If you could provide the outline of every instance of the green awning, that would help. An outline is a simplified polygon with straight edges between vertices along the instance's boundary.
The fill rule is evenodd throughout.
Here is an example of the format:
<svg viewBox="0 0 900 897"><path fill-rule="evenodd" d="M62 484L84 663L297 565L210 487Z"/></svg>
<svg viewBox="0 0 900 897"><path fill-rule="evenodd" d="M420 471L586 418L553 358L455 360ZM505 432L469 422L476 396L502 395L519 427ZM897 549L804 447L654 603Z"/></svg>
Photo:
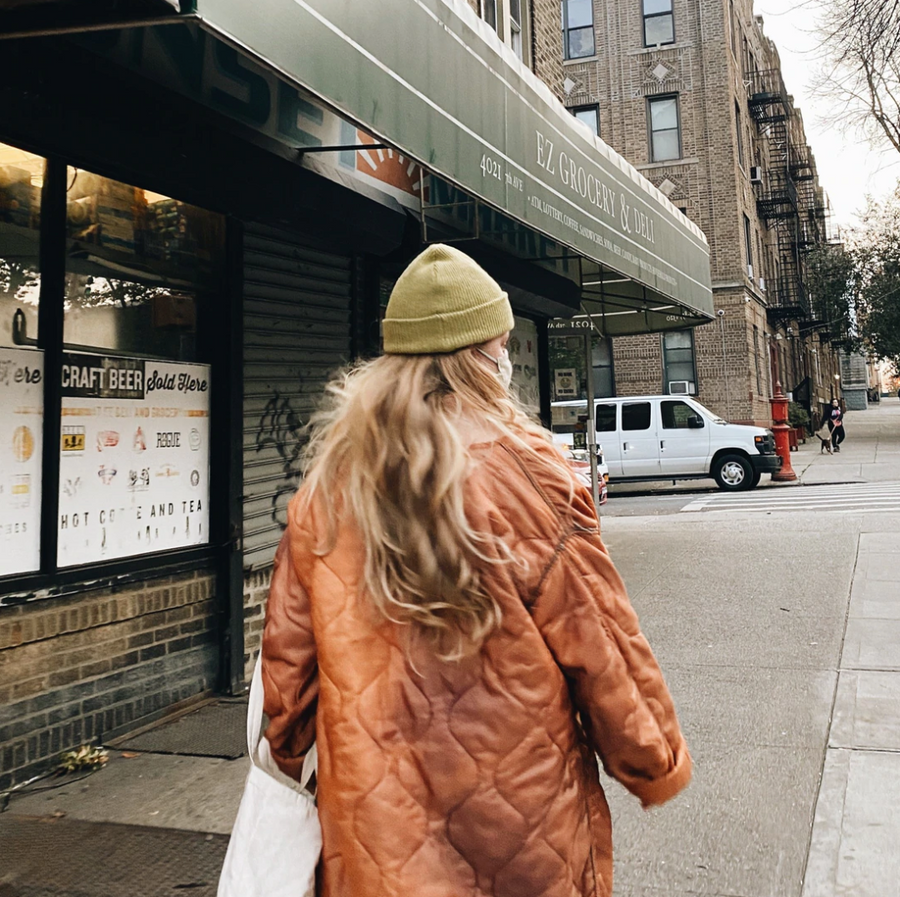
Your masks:
<svg viewBox="0 0 900 897"><path fill-rule="evenodd" d="M170 12L155 21L198 25L286 83L303 90L350 123L422 166L433 187L422 190L422 224L428 241L434 224L457 227L463 214L480 229L458 237L504 244L507 250L566 279L566 305L589 311L597 328L614 335L692 326L710 321L713 312L708 246L704 234L628 163L579 123L463 0L383 0L353 3L337 0L182 0L178 14L175 0L119 0L118 12ZM63 30L78 30L77 15L92 8L90 0L44 4L44 0L0 0L0 37L5 19L4 5L48 10L44 23L56 22L49 9L65 8L73 18ZM442 183L461 192L449 203L441 197ZM310 154L329 148L297 146ZM582 298L574 304L569 286Z"/></svg>
<svg viewBox="0 0 900 897"><path fill-rule="evenodd" d="M205 27L305 89L346 118L471 195L556 242L601 270L632 282L595 298L590 284L584 292L619 334L665 329L666 318L678 318L677 327L707 322L713 315L708 246L704 234L629 164L580 124L462 0L382 0L357 4L336 0L268 0L250 5L243 0L197 0L196 13Z"/></svg>

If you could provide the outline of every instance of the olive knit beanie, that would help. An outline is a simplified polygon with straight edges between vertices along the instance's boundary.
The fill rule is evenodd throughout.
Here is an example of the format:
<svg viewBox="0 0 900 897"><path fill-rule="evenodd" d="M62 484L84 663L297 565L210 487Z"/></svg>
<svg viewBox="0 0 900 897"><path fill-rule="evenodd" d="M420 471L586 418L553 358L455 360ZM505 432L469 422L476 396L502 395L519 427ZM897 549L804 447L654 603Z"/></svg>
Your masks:
<svg viewBox="0 0 900 897"><path fill-rule="evenodd" d="M432 354L449 353L464 347L484 343L513 329L514 319L507 293L471 258L453 247L442 244L432 244L412 261L397 281L391 293L382 326L384 352L390 354Z"/></svg>

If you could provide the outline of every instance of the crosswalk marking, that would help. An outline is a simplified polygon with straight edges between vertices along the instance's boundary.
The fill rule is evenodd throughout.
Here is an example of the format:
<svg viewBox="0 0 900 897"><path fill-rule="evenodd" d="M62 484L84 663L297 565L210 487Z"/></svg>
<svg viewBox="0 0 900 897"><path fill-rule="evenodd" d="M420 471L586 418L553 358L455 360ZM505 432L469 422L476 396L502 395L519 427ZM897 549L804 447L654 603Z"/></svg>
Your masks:
<svg viewBox="0 0 900 897"><path fill-rule="evenodd" d="M871 483L867 484L841 484L805 487L769 487L750 493L718 493L697 498L683 507L680 512L725 511L760 512L785 511L817 511L821 510L855 512L871 510L900 512L900 483Z"/></svg>

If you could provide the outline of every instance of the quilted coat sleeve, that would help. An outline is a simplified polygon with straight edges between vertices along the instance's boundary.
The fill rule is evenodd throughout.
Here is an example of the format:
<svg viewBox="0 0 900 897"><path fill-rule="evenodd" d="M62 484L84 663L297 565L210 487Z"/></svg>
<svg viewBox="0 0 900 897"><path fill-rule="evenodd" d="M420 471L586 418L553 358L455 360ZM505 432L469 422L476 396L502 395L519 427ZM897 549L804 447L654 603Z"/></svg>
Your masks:
<svg viewBox="0 0 900 897"><path fill-rule="evenodd" d="M564 535L531 610L547 644L572 687L573 696L588 739L601 760L606 771L640 799L644 807L665 802L685 787L691 779L691 759L677 720L673 703L649 644L642 633L623 584L601 540L597 520L586 493L576 495L572 508L576 521L573 530Z"/></svg>
<svg viewBox="0 0 900 897"><path fill-rule="evenodd" d="M319 686L316 644L314 638L309 597L298 577L291 553L291 530L287 529L277 550L267 606L262 645L264 690L265 696L264 710L270 722L264 734L270 744L272 755L281 770L296 780L300 779L303 759L315 740L315 726Z"/></svg>

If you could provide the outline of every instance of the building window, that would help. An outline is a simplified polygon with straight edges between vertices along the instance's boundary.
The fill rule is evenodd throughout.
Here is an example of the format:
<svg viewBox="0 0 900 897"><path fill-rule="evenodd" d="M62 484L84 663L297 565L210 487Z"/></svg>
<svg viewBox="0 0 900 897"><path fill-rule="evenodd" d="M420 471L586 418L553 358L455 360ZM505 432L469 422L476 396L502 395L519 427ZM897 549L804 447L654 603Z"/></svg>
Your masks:
<svg viewBox="0 0 900 897"><path fill-rule="evenodd" d="M755 324L753 328L754 339L753 354L757 388L757 395L763 396L763 389L761 372L761 368L759 360L759 327Z"/></svg>
<svg viewBox="0 0 900 897"><path fill-rule="evenodd" d="M664 393L674 395L697 395L696 384L695 359L693 330L663 333L662 338L664 378Z"/></svg>
<svg viewBox="0 0 900 897"><path fill-rule="evenodd" d="M523 19L522 12L523 0L509 0L509 10L508 14L509 26L509 43L517 57L523 61Z"/></svg>
<svg viewBox="0 0 900 897"><path fill-rule="evenodd" d="M563 0L561 5L564 54L566 59L575 59L593 56L595 52L593 9L592 0Z"/></svg>
<svg viewBox="0 0 900 897"><path fill-rule="evenodd" d="M599 108L597 104L593 104L578 107L574 107L569 110L576 119L585 123L595 135L599 136L600 132L599 121Z"/></svg>
<svg viewBox="0 0 900 897"><path fill-rule="evenodd" d="M681 157L681 140L677 97L670 96L649 99L650 145L652 162L656 162L677 159Z"/></svg>
<svg viewBox="0 0 900 897"><path fill-rule="evenodd" d="M674 19L672 7L672 0L643 0L643 13L644 47L650 47L673 43L675 39L674 30Z"/></svg>
<svg viewBox="0 0 900 897"><path fill-rule="evenodd" d="M752 281L753 275L753 263L752 240L751 224L749 219L745 213L743 216L743 223L745 247L747 266L747 272Z"/></svg>
<svg viewBox="0 0 900 897"><path fill-rule="evenodd" d="M497 32L498 29L497 0L480 0L480 10L481 18Z"/></svg>
<svg viewBox="0 0 900 897"><path fill-rule="evenodd" d="M736 100L735 105L736 134L737 138L736 145L739 165L744 169L745 161L745 151L743 135L742 117L740 107Z"/></svg>

